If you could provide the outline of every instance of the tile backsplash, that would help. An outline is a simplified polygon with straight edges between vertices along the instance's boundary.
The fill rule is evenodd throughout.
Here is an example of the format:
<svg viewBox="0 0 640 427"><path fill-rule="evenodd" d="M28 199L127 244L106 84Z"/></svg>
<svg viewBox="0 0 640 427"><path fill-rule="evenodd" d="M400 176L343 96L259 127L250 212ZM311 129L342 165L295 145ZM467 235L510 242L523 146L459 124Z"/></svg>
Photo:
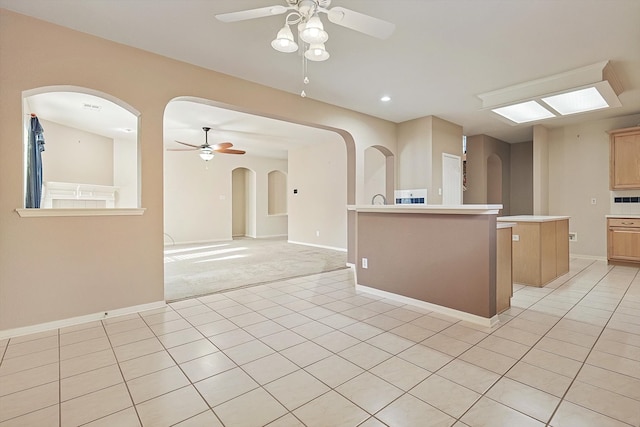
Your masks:
<svg viewBox="0 0 640 427"><path fill-rule="evenodd" d="M640 214L640 191L636 190L626 190L624 191L612 191L611 194L610 213L615 215L622 214L631 214L636 215Z"/></svg>

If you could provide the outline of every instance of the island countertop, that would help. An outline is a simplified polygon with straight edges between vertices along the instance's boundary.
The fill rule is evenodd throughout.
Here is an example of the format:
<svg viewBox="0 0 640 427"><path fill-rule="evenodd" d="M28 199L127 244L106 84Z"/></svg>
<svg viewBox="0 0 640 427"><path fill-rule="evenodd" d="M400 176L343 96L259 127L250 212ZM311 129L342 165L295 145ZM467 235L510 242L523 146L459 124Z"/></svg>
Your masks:
<svg viewBox="0 0 640 427"><path fill-rule="evenodd" d="M520 215L516 216L510 216L498 217L496 221L515 222L546 222L570 219L570 216L555 216L533 215Z"/></svg>

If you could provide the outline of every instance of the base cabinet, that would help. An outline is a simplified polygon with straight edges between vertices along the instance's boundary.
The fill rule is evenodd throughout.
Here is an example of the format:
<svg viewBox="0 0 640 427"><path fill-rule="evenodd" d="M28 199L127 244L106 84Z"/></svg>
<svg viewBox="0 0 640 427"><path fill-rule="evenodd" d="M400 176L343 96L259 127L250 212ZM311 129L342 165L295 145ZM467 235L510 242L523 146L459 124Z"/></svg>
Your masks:
<svg viewBox="0 0 640 427"><path fill-rule="evenodd" d="M608 260L614 262L625 262L640 263L640 219L634 218L609 218L607 221L607 248L608 246L607 256Z"/></svg>
<svg viewBox="0 0 640 427"><path fill-rule="evenodd" d="M541 287L569 271L569 217L563 216L524 216L501 217L497 220L517 223L512 229L513 237L513 282L526 285Z"/></svg>

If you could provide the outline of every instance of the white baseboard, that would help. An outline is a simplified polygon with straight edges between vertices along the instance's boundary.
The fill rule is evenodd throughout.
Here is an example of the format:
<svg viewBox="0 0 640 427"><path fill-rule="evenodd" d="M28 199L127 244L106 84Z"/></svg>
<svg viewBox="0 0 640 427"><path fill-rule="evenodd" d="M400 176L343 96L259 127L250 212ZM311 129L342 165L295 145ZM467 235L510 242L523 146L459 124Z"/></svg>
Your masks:
<svg viewBox="0 0 640 427"><path fill-rule="evenodd" d="M212 240L190 241L177 241L174 243L168 244L164 243L164 247L170 247L178 245L187 245L204 244L221 243L230 242L234 239L226 239L224 240Z"/></svg>
<svg viewBox="0 0 640 427"><path fill-rule="evenodd" d="M395 301L414 306L449 316L460 320L469 322L486 327L491 327L497 324L499 321L498 315L496 315L491 318L486 318L461 311L438 305L393 293L362 285L356 284L355 286L356 290L368 293Z"/></svg>
<svg viewBox="0 0 640 427"><path fill-rule="evenodd" d="M571 253L569 258L574 258L591 260L602 261L607 261L607 257L605 256L599 256L587 255L575 254Z"/></svg>
<svg viewBox="0 0 640 427"><path fill-rule="evenodd" d="M326 249L334 250L342 252L347 252L347 248L340 248L322 245L313 244L304 242L300 242L288 240L288 243L301 245L306 246L321 248Z"/></svg>
<svg viewBox="0 0 640 427"><path fill-rule="evenodd" d="M150 303L127 307L104 312L100 312L76 317L49 322L17 328L0 331L0 340L36 333L52 330L94 321L155 309L165 307L166 301L158 301Z"/></svg>

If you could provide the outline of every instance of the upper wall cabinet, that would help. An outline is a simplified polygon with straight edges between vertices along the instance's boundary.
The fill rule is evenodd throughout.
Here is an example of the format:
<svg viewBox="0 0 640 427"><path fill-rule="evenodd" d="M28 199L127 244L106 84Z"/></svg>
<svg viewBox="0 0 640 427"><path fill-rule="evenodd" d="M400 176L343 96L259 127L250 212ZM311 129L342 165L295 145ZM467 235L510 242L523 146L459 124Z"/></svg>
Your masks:
<svg viewBox="0 0 640 427"><path fill-rule="evenodd" d="M640 127L629 128L610 131L610 190L640 189Z"/></svg>

